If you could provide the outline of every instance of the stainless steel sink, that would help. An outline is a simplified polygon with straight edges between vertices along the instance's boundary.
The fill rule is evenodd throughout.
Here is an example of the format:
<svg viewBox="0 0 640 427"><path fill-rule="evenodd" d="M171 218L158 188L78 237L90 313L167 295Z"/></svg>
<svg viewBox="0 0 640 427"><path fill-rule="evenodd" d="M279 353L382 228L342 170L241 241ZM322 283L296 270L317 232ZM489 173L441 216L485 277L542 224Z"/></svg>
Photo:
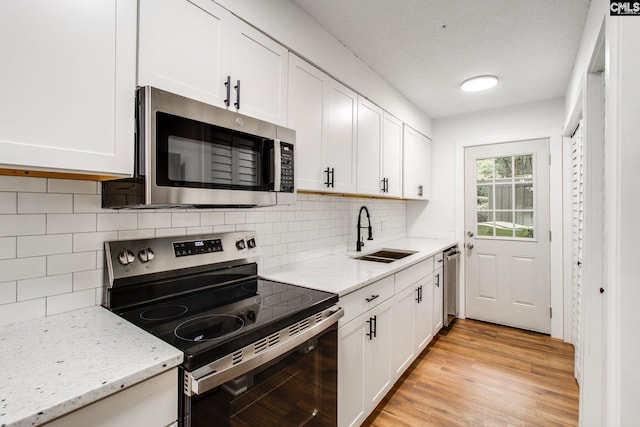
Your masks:
<svg viewBox="0 0 640 427"><path fill-rule="evenodd" d="M395 261L406 257L416 253L416 251L411 251L392 249L382 249L377 251L357 257L354 259L369 261L385 263L390 263Z"/></svg>

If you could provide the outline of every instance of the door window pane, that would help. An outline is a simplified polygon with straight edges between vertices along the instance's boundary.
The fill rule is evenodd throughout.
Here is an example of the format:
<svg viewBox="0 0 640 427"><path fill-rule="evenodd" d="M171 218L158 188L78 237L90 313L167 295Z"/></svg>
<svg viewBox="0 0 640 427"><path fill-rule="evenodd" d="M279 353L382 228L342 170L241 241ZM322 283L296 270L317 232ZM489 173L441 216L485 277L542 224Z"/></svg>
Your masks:
<svg viewBox="0 0 640 427"><path fill-rule="evenodd" d="M533 209L533 183L529 184L515 184L515 209Z"/></svg>
<svg viewBox="0 0 640 427"><path fill-rule="evenodd" d="M501 157L495 159L495 176L497 181L500 181L504 179L513 177L512 170L512 157Z"/></svg>
<svg viewBox="0 0 640 427"><path fill-rule="evenodd" d="M495 184L495 209L502 210L512 209L512 194L513 186L510 184Z"/></svg>
<svg viewBox="0 0 640 427"><path fill-rule="evenodd" d="M513 212L496 212L495 215L496 220L495 223L496 236L505 237L513 237L513 231L514 227L513 220Z"/></svg>
<svg viewBox="0 0 640 427"><path fill-rule="evenodd" d="M485 210L493 208L492 199L491 195L493 191L493 187L485 185L477 185L477 210Z"/></svg>
<svg viewBox="0 0 640 427"><path fill-rule="evenodd" d="M516 178L533 178L533 155L522 155L514 157L515 175Z"/></svg>
<svg viewBox="0 0 640 427"><path fill-rule="evenodd" d="M534 184L534 157L531 153L513 156L476 160L476 179L477 185L476 196L477 236L508 238L534 238Z"/></svg>
<svg viewBox="0 0 640 427"><path fill-rule="evenodd" d="M478 184L488 182L492 182L493 178L493 163L494 165L493 159L476 159L477 182Z"/></svg>
<svg viewBox="0 0 640 427"><path fill-rule="evenodd" d="M494 236L493 212L477 212L477 236Z"/></svg>

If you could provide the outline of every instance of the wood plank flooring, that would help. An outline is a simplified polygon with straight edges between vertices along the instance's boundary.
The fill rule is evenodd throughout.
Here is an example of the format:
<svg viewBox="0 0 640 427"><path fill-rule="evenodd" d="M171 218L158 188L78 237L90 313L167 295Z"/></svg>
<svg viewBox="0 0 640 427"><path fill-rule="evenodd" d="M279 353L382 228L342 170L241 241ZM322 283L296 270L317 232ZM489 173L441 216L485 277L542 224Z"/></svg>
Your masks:
<svg viewBox="0 0 640 427"><path fill-rule="evenodd" d="M573 346L544 335L477 321L459 319L448 329L443 329L438 336L405 373L363 425L367 427L437 426L578 426L578 386L573 375Z"/></svg>

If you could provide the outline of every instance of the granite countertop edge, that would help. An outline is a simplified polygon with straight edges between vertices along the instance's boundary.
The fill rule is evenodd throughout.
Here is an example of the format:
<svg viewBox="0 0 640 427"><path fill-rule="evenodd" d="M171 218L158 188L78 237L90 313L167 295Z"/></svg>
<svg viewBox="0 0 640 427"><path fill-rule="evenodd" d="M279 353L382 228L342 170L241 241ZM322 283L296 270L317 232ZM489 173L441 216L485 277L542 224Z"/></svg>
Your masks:
<svg viewBox="0 0 640 427"><path fill-rule="evenodd" d="M96 306L43 318L11 324L3 325L4 331L0 336L4 365L0 370L0 427L37 426L56 419L182 364L183 358L182 352L121 318L102 307Z"/></svg>

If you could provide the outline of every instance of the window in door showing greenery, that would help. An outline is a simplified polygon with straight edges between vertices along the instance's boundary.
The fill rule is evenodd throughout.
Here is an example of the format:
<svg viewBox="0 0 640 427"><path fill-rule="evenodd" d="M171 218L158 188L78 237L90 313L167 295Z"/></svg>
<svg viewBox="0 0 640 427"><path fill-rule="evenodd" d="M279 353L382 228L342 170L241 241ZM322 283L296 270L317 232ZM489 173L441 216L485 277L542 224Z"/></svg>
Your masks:
<svg viewBox="0 0 640 427"><path fill-rule="evenodd" d="M481 159L476 159L477 207L477 235L489 237L534 238L534 197L533 154Z"/></svg>

